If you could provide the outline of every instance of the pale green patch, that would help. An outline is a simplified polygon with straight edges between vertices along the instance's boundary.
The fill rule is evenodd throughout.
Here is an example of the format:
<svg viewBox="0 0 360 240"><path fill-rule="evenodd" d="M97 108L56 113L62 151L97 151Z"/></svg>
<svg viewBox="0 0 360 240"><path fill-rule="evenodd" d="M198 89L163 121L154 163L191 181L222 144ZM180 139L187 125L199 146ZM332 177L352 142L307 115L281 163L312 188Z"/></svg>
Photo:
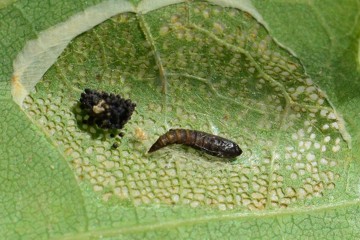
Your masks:
<svg viewBox="0 0 360 240"><path fill-rule="evenodd" d="M30 117L36 119L65 155L79 179L91 185L93 191L99 193L104 201L114 198L131 201L135 205L158 203L188 205L192 207L213 206L221 210L238 209L260 209L285 208L308 199L321 198L345 183L345 176L341 175L345 163L334 159L343 159L347 147L342 138L343 121L330 105L326 96L305 73L297 59L277 45L262 26L248 12L206 3L184 3L162 8L145 13L148 5L144 4L145 12L119 14L74 40L37 86L37 92L25 101L25 108ZM118 93L137 102L137 112L125 128L126 136L121 141L121 146L115 150L111 149L113 139L95 127L82 123L84 117L76 103L83 88L100 89ZM157 137L169 129L177 127L196 129L218 134L237 141L244 151L234 164L224 163L200 153L179 147L164 149L150 155L145 153Z"/></svg>

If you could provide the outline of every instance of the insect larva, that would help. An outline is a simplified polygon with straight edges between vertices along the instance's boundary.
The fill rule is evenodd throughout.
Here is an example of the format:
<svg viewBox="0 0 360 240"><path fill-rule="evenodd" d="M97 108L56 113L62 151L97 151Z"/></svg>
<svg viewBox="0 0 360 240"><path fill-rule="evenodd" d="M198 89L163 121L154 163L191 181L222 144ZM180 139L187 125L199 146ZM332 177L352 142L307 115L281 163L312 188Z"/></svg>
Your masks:
<svg viewBox="0 0 360 240"><path fill-rule="evenodd" d="M239 156L242 152L239 146L234 142L230 140L218 136L203 132L199 131L184 129L171 129L163 135L159 137L157 141L152 145L148 152L150 153L155 151L168 145L175 144L181 144L186 145L199 150L203 151L208 154L222 158L233 158Z"/></svg>

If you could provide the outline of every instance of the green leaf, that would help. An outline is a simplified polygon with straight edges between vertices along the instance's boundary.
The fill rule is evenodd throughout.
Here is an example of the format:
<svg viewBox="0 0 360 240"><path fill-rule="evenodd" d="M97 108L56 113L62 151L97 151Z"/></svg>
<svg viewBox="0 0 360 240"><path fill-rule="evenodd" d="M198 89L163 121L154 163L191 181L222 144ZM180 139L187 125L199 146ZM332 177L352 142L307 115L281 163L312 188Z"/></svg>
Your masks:
<svg viewBox="0 0 360 240"><path fill-rule="evenodd" d="M0 87L1 111L1 163L0 234L8 239L33 238L86 239L90 238L167 239L239 238L340 238L353 239L359 235L358 219L359 211L359 118L359 51L358 4L355 0L310 2L298 1L244 1L183 2L165 1L50 1L41 5L33 1L8 1L0 6L1 27L0 36L2 62ZM110 138L110 132L83 123L85 116L79 107L78 100L85 87L116 93L137 103L136 111L123 130L124 137ZM195 129L226 137L237 142L244 152L232 163L180 145L168 146L148 155L149 147L170 128ZM111 148L115 142L120 144L118 149Z"/></svg>

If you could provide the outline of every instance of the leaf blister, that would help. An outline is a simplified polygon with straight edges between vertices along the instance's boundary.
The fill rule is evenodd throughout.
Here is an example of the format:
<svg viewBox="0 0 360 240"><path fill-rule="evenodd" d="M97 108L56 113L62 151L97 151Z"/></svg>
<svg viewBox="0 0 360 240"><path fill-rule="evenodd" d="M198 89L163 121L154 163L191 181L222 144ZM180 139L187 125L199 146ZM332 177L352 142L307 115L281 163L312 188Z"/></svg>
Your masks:
<svg viewBox="0 0 360 240"><path fill-rule="evenodd" d="M305 74L297 60L273 41L264 28L249 15L240 11L202 3L180 4L170 10L164 8L151 12L140 19L133 14L122 14L102 24L75 40L62 55L69 57L61 58L38 85L39 90L42 84L51 85L50 96L43 90L33 94L32 98L50 99L48 103L27 100L28 110L35 119L46 115L44 127L63 149L72 149L69 156L73 169L93 186L93 190L101 192L106 200L113 196L123 199L132 199L135 204L158 202L188 204L194 207L201 205L213 205L222 210L243 207L250 209L263 209L267 207L285 207L300 200L323 196L326 189L333 189L341 176L340 171L342 164L334 161L345 145L341 139L337 124L338 117L327 101L326 97ZM119 92L124 91L138 102L140 116L134 117L134 122L129 124L128 131L135 133L140 125L146 135L155 137L170 127L187 127L210 131L214 123L223 135L231 137L246 146L244 155L235 166L206 162L205 157L193 151L187 152L180 148L173 148L163 154L149 159L144 153L153 139L126 139L122 148L115 152L106 151L103 146L112 146L106 141L92 141L75 127L67 98L76 98L77 93L72 86L81 89L88 85L89 76L94 76L92 85L105 88L117 88ZM67 112L61 118L65 125L58 124L52 109ZM89 154L84 150L93 145L95 153ZM161 68L165 69L166 79L158 73ZM61 96L62 102L53 102L54 96ZM146 34L151 37L151 42L143 40ZM147 28L139 30L142 22ZM124 174L115 174L119 168ZM166 93L161 92L166 84ZM154 129L154 123L160 127ZM151 124L146 119L153 119ZM100 73L101 78L95 78Z"/></svg>

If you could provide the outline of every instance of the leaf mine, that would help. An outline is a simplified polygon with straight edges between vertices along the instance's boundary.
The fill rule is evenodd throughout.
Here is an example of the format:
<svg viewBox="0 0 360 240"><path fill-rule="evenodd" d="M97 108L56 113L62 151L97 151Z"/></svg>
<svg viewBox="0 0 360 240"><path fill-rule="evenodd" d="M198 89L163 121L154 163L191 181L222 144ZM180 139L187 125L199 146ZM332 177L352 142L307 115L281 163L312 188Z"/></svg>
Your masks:
<svg viewBox="0 0 360 240"><path fill-rule="evenodd" d="M275 42L263 26L248 13L235 9L199 2L172 5L143 14L128 13L117 15L74 39L37 85L36 92L25 99L25 110L30 118L35 119L60 150L80 181L86 183L106 201L111 198L129 200L136 205L156 203L169 204L182 204L194 207L214 207L221 210L238 209L260 210L274 208L287 208L302 202L317 199L325 199L347 182L344 173L347 146L344 137L346 133L342 119L331 105L326 95L306 74L299 61ZM84 88L104 89L134 100L137 104L137 113L125 127L125 135L117 148L112 148L111 139L97 128L85 124L78 126L83 120L76 103L79 93ZM218 134L238 142L244 152L233 164L221 163L206 155L176 145L147 156L146 151L159 136L171 128L190 128Z"/></svg>

